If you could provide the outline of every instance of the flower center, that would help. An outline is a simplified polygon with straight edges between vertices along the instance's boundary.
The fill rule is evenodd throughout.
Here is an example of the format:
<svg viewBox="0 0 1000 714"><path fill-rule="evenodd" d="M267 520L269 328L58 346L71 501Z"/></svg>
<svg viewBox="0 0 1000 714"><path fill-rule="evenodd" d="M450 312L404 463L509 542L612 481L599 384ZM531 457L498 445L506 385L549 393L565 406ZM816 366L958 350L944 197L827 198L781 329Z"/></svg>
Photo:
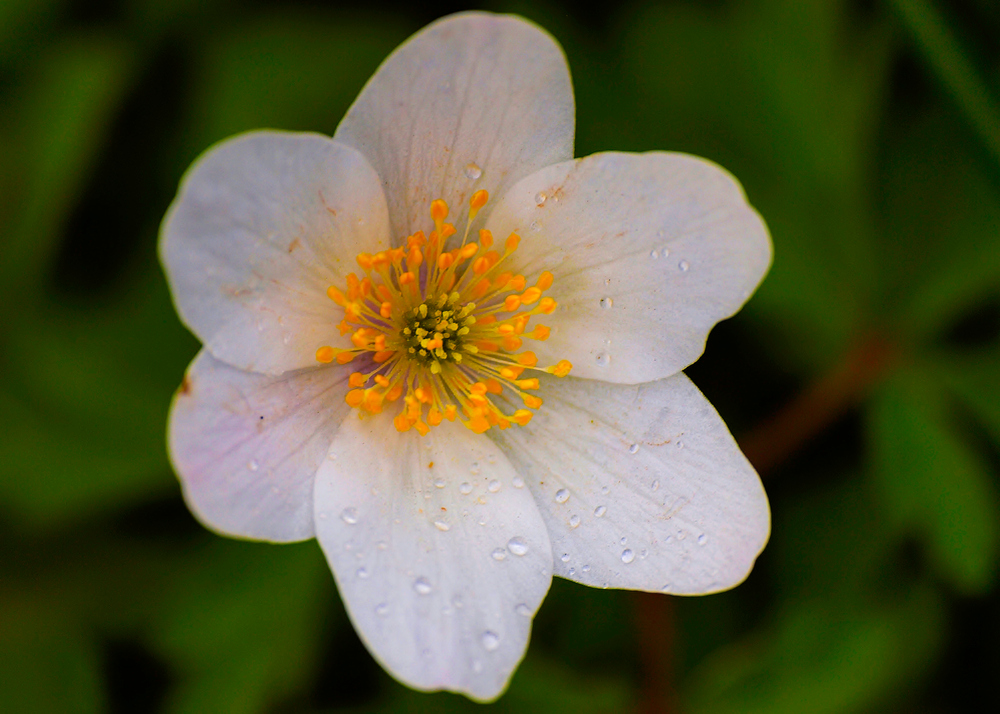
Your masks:
<svg viewBox="0 0 1000 714"><path fill-rule="evenodd" d="M512 233L505 241L503 253L493 249L493 235L486 229L479 231L479 242L467 242L468 226L460 246L446 251L447 240L457 232L446 220L449 208L440 198L430 205L435 228L427 237L421 230L407 238L405 247L372 254L362 253L356 257L364 275L348 274L346 291L331 285L327 295L344 309L344 320L338 325L342 335L351 334L352 348L320 347L315 354L318 362L356 363L359 369L350 375L347 403L363 412L378 414L386 404L402 399L401 410L393 421L399 432L415 428L422 436L445 419L459 419L474 432L526 424L543 401L528 391L539 388L538 378L522 378L525 371L531 370L565 376L573 366L565 359L552 366L539 368L533 351L520 351L524 339L547 340L551 329L539 324L527 330L531 317L554 312L557 302L542 295L554 283L552 273L543 272L534 286L528 287L524 276L501 270L505 261L517 248L521 237ZM488 192L480 190L470 199L469 225L488 199Z"/></svg>

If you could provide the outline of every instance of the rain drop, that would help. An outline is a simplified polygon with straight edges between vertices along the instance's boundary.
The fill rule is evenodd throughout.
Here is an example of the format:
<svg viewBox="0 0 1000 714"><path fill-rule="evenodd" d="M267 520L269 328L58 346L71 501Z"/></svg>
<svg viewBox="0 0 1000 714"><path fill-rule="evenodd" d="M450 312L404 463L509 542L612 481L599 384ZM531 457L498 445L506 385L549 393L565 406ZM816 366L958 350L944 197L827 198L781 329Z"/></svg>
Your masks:
<svg viewBox="0 0 1000 714"><path fill-rule="evenodd" d="M568 562L570 559L570 555L567 553L563 553L560 557L561 562Z"/></svg>
<svg viewBox="0 0 1000 714"><path fill-rule="evenodd" d="M576 574L576 569L571 567L568 571L568 575L572 577L573 576Z"/></svg>
<svg viewBox="0 0 1000 714"><path fill-rule="evenodd" d="M684 448L684 445L682 441L677 441L676 446L679 449Z"/></svg>
<svg viewBox="0 0 1000 714"><path fill-rule="evenodd" d="M621 559L623 563L628 564L634 560L635 556L631 549L625 549L621 555Z"/></svg>
<svg viewBox="0 0 1000 714"><path fill-rule="evenodd" d="M435 527L439 530L444 532L450 530L450 525L442 519L437 519L433 522Z"/></svg>
<svg viewBox="0 0 1000 714"><path fill-rule="evenodd" d="M541 230L541 226L539 222L537 221L532 221L529 225L529 229L533 232L537 232Z"/></svg>
<svg viewBox="0 0 1000 714"><path fill-rule="evenodd" d="M540 207L545 203L547 199L547 195L543 192L537 192L534 198L536 204Z"/></svg>
<svg viewBox="0 0 1000 714"><path fill-rule="evenodd" d="M624 546L627 542L627 537L625 537L623 536L620 540L620 545Z"/></svg>
<svg viewBox="0 0 1000 714"><path fill-rule="evenodd" d="M520 603L515 606L515 613L521 616L530 618L532 614L531 609L524 603Z"/></svg>
<svg viewBox="0 0 1000 714"><path fill-rule="evenodd" d="M686 260L681 260L678 265L679 270L682 272L688 272L690 265Z"/></svg>
<svg viewBox="0 0 1000 714"><path fill-rule="evenodd" d="M480 474L479 466L479 462L473 462L470 467L470 475L476 476Z"/></svg>
<svg viewBox="0 0 1000 714"><path fill-rule="evenodd" d="M493 559L497 561L501 561L505 560L506 556L506 551L502 548L497 548L492 551L491 555Z"/></svg>
<svg viewBox="0 0 1000 714"><path fill-rule="evenodd" d="M594 515L599 518L604 516L607 510L604 505L600 505L595 508Z"/></svg>
<svg viewBox="0 0 1000 714"><path fill-rule="evenodd" d="M581 572L586 573L587 573L591 570L591 566L588 564L582 565Z"/></svg>
<svg viewBox="0 0 1000 714"><path fill-rule="evenodd" d="M704 534L702 534L698 536L697 541L698 545L702 546L706 544L707 540L707 536Z"/></svg>
<svg viewBox="0 0 1000 714"><path fill-rule="evenodd" d="M471 493L473 488L469 482L463 482L459 487L459 492L464 495L467 495Z"/></svg>
<svg viewBox="0 0 1000 714"><path fill-rule="evenodd" d="M356 572L356 576L360 579L366 579L369 577L369 573L367 569L361 566Z"/></svg>
<svg viewBox="0 0 1000 714"><path fill-rule="evenodd" d="M523 478L519 476L515 476L512 480L512 486L519 489L524 487L524 483Z"/></svg>
<svg viewBox="0 0 1000 714"><path fill-rule="evenodd" d="M427 595L431 593L433 589L427 578L420 577L415 580L413 584L413 589L420 595Z"/></svg>
<svg viewBox="0 0 1000 714"><path fill-rule="evenodd" d="M663 258L667 258L670 254L670 252L669 248L665 247L663 247L661 251L661 255Z"/></svg>
<svg viewBox="0 0 1000 714"><path fill-rule="evenodd" d="M610 362L611 359L609 354L605 352L601 352L596 355L595 360L598 366L603 367L607 366Z"/></svg>
<svg viewBox="0 0 1000 714"><path fill-rule="evenodd" d="M252 458L248 463L248 469L251 471L257 471L259 467L258 461Z"/></svg>
<svg viewBox="0 0 1000 714"><path fill-rule="evenodd" d="M658 479L653 481L651 485L651 489L652 491L656 491L659 489L660 485L660 481Z"/></svg>
<svg viewBox="0 0 1000 714"><path fill-rule="evenodd" d="M498 635L491 631L485 631L481 637L481 641L484 648L488 651L494 651L499 647L500 639Z"/></svg>
<svg viewBox="0 0 1000 714"><path fill-rule="evenodd" d="M375 608L375 612L378 616L383 617L387 616L389 611L389 607L387 603L383 602L378 604Z"/></svg>
<svg viewBox="0 0 1000 714"><path fill-rule="evenodd" d="M601 493L604 495L608 495L610 491L610 487L606 485L601 488Z"/></svg>
<svg viewBox="0 0 1000 714"><path fill-rule="evenodd" d="M348 507L343 510L340 515L341 519L347 524L352 525L358 523L358 515L356 509L352 507Z"/></svg>
<svg viewBox="0 0 1000 714"><path fill-rule="evenodd" d="M433 481L433 485L437 488L444 488L446 485L445 479L438 477Z"/></svg>
<svg viewBox="0 0 1000 714"><path fill-rule="evenodd" d="M567 489L560 489L556 491L554 498L555 502L560 503L564 503L568 500L570 495Z"/></svg>
<svg viewBox="0 0 1000 714"><path fill-rule="evenodd" d="M527 554L530 549L524 539L518 536L515 536L508 541L507 548L514 556L523 556Z"/></svg>
<svg viewBox="0 0 1000 714"><path fill-rule="evenodd" d="M638 452L640 447L638 443L634 443L629 446L629 453L634 454Z"/></svg>
<svg viewBox="0 0 1000 714"><path fill-rule="evenodd" d="M467 178L471 180L475 180L481 177L482 173L482 169L474 162L470 162L470 163L466 165L464 172Z"/></svg>
<svg viewBox="0 0 1000 714"><path fill-rule="evenodd" d="M649 255L651 257L650 258L655 260L659 257L659 253L656 249L652 249Z"/></svg>
<svg viewBox="0 0 1000 714"><path fill-rule="evenodd" d="M571 528L577 528L580 524L581 520L579 515L573 514L569 519L569 524Z"/></svg>
<svg viewBox="0 0 1000 714"><path fill-rule="evenodd" d="M501 489L501 481L494 479L489 482L488 487L488 491L491 493L498 493Z"/></svg>
<svg viewBox="0 0 1000 714"><path fill-rule="evenodd" d="M601 308L606 309L610 309L613 305L613 299L610 297L605 297L599 300L599 304Z"/></svg>

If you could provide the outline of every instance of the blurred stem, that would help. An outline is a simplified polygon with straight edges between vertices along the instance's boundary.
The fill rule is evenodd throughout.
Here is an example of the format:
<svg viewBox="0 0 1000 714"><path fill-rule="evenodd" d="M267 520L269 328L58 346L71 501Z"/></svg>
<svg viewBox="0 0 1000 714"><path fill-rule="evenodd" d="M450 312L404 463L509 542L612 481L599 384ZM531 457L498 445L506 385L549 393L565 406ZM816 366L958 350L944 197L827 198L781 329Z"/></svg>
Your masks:
<svg viewBox="0 0 1000 714"><path fill-rule="evenodd" d="M874 333L865 339L829 372L821 376L774 415L739 440L744 453L757 470L764 475L783 462L863 399L869 388L879 380L898 359L899 353L897 347L883 336Z"/></svg>
<svg viewBox="0 0 1000 714"><path fill-rule="evenodd" d="M675 634L674 602L673 598L654 593L636 592L633 596L633 607L642 673L641 698L639 709L640 714L672 714L677 711L673 679Z"/></svg>
<svg viewBox="0 0 1000 714"><path fill-rule="evenodd" d="M890 0L900 18L916 41L919 48L930 65L932 70L945 85L995 159L1000 163L1000 106L992 95L988 86L981 78L942 16L930 0Z"/></svg>

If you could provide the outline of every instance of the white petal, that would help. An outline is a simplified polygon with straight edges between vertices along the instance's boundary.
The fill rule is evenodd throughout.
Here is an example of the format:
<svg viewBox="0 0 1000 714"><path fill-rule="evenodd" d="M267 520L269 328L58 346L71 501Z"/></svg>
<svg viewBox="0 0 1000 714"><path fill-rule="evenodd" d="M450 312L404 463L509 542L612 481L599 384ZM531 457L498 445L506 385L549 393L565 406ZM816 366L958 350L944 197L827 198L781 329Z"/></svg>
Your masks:
<svg viewBox="0 0 1000 714"><path fill-rule="evenodd" d="M161 253L177 308L184 322L216 357L239 368L273 374L316 365L315 352L320 346L343 344L336 326L344 314L325 294L330 284L343 285L345 274L356 269L355 254L388 248L388 215L384 196L374 171L357 151L319 135L264 131L246 134L224 141L207 151L189 170L162 227Z"/></svg>
<svg viewBox="0 0 1000 714"><path fill-rule="evenodd" d="M568 378L547 378L543 386L544 404L527 427L513 428L493 435L535 494L552 538L555 574L589 585L698 595L726 589L744 580L769 537L770 521L768 502L757 474L738 448L718 414L684 374L636 387Z"/></svg>
<svg viewBox="0 0 1000 714"><path fill-rule="evenodd" d="M330 365L274 377L239 370L229 366L202 350L189 368L183 384L174 400L169 420L169 451L190 509L208 527L229 535L281 542L303 540L313 536L313 479L342 420L350 409L344 399L349 368Z"/></svg>
<svg viewBox="0 0 1000 714"><path fill-rule="evenodd" d="M550 269L556 280L548 294L560 304L555 314L539 319L553 328L550 339L535 350L543 364L566 358L574 364L573 376L623 383L642 383L674 374L701 356L709 329L717 322L737 312L765 275L771 259L771 244L765 224L749 205L736 179L712 163L687 155L663 153L635 154L604 153L550 167L522 180L507 194L488 222L498 242L514 231L523 237L511 265L529 277Z"/></svg>
<svg viewBox="0 0 1000 714"><path fill-rule="evenodd" d="M395 239L430 227L430 201L442 197L453 210L450 219L462 232L469 198L475 190L485 189L497 199L516 181L545 166L573 157L574 105L571 81L564 55L551 36L538 27L519 18L481 13L466 13L448 17L425 28L399 47L373 76L339 126L334 138L357 148L368 158L385 184Z"/></svg>
<svg viewBox="0 0 1000 714"><path fill-rule="evenodd" d="M387 670L407 685L425 690L448 689L485 701L500 694L526 649L532 617L548 589L551 578L551 545L529 489L515 486L515 472L496 445L459 424L443 423L424 437L395 431L388 413L375 418L345 420L317 476L315 498L317 536L331 566L352 621L366 645Z"/></svg>

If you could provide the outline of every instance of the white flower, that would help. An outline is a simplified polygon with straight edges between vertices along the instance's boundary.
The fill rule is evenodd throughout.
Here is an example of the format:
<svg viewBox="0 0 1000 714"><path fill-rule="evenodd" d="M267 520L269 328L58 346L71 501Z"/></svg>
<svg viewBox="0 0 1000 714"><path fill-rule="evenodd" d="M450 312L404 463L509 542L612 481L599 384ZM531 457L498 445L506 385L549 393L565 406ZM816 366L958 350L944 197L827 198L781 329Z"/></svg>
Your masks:
<svg viewBox="0 0 1000 714"><path fill-rule="evenodd" d="M450 689L484 701L500 694L526 649L531 621L555 575L593 586L695 594L724 590L744 579L769 536L769 509L762 485L715 411L680 370L699 357L711 326L738 311L770 266L771 248L766 228L732 177L708 161L684 155L604 153L573 160L574 100L564 55L549 35L519 18L473 13L447 17L418 33L384 61L332 137L265 131L235 137L211 149L191 167L163 224L161 252L178 312L205 346L191 366L171 410L168 445L190 508L207 526L222 533L280 543L318 537L355 627L373 655L397 678L416 689Z"/></svg>

